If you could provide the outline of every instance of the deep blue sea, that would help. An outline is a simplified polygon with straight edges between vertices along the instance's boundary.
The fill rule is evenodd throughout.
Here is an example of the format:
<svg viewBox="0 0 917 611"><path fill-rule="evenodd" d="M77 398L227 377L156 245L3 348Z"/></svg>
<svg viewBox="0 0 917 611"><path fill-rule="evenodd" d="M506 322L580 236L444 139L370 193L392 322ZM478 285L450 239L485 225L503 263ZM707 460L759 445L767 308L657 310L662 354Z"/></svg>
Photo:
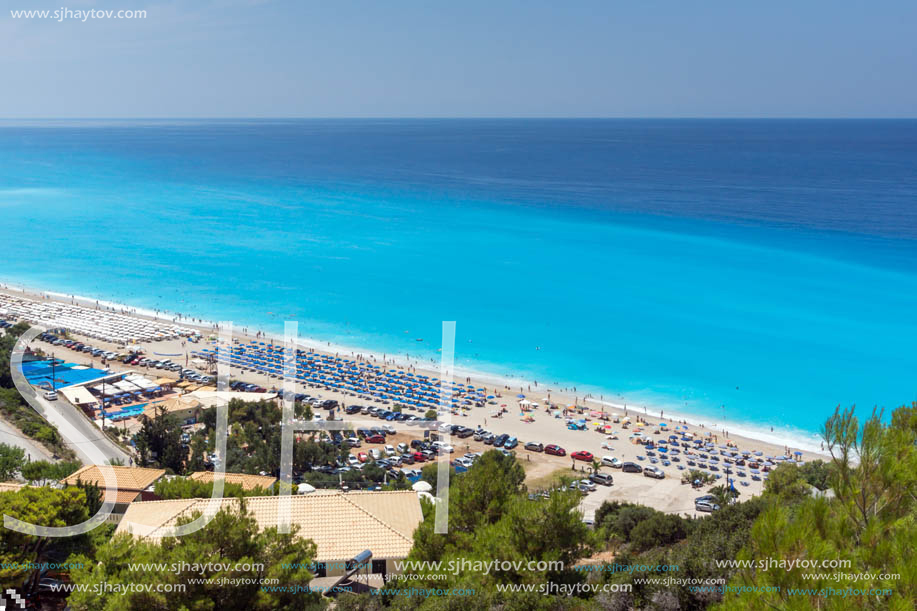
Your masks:
<svg viewBox="0 0 917 611"><path fill-rule="evenodd" d="M917 121L497 120L301 120L289 121L0 122L0 281L180 312L281 333L284 320L299 320L301 335L383 353L436 358L442 320L457 320L456 364L476 370L591 390L609 400L753 427L810 436L838 406L893 407L917 398Z"/></svg>

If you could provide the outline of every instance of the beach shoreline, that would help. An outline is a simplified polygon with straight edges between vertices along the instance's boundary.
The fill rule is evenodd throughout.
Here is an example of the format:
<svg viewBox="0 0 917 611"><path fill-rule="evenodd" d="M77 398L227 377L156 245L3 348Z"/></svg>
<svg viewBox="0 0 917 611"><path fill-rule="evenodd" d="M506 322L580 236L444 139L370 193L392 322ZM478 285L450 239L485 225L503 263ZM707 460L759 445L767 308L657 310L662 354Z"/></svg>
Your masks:
<svg viewBox="0 0 917 611"><path fill-rule="evenodd" d="M532 381L456 366L453 370L455 380L468 379L477 386L491 387L502 386L504 392L518 392L541 399L549 396L554 404L593 406L589 410L598 411L616 410L639 416L650 422L686 423L730 438L760 442L776 448L796 449L817 455L827 456L821 449L819 436L805 431L787 431L785 426L775 423L770 431L745 423L727 420L712 421L665 406L651 406L641 403L617 402L598 398L591 393L572 393L567 390L558 390ZM218 322L190 316L174 311L152 310L110 300L46 290L7 281L0 281L0 292L33 300L49 300L108 310L146 319L177 324L194 329L204 335L216 334L220 328ZM299 337L296 344L303 348L330 355L349 355L389 366L416 371L436 377L440 374L439 366L424 359L390 355L359 347L343 345L311 338ZM247 340L257 339L283 344L283 336L262 331L253 326L233 323L234 337Z"/></svg>

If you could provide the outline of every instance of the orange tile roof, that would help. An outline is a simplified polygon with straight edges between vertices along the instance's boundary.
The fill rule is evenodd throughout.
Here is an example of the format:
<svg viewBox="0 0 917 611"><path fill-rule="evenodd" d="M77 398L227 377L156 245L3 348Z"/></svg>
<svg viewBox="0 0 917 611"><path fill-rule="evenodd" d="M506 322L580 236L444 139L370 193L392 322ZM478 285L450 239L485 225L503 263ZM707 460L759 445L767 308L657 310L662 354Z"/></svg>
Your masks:
<svg viewBox="0 0 917 611"><path fill-rule="evenodd" d="M252 490L259 487L267 490L277 482L279 479L271 476L265 476L236 473L225 473L225 483L240 484L244 490ZM214 480L214 473L209 471L193 472L189 476L193 480L209 483Z"/></svg>
<svg viewBox="0 0 917 611"><path fill-rule="evenodd" d="M413 544L413 531L423 519L418 496L415 491L391 491L387 492L335 492L291 496L291 523L299 526L299 536L313 540L317 547L317 561L347 561L366 549L372 550L375 559L407 557ZM130 532L136 536L153 537L161 536L183 516L191 516L195 511L203 513L210 499L184 499L176 500L131 503L116 532ZM247 507L261 528L276 526L280 497L248 497L245 501ZM223 498L220 507L237 506L238 499ZM132 528L129 523L140 524Z"/></svg>
<svg viewBox="0 0 917 611"><path fill-rule="evenodd" d="M140 491L146 489L165 474L165 470L148 468L116 466L111 466L119 490L129 490ZM80 469L60 482L66 485L76 485L78 481L94 484L104 489L106 485L104 474L98 465L88 465Z"/></svg>

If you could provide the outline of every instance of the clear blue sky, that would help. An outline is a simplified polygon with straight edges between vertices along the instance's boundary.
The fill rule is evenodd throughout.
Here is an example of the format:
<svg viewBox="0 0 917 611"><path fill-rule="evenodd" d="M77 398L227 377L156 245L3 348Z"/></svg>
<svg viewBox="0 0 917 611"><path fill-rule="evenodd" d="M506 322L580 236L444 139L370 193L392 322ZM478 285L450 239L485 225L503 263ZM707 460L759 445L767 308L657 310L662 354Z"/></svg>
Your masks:
<svg viewBox="0 0 917 611"><path fill-rule="evenodd" d="M342 116L431 117L468 116L917 117L917 2L910 0L867 2L858 0L746 1L528 0L182 0L0 0L0 117L245 117ZM13 19L10 10L61 9L147 10L146 20L67 20Z"/></svg>

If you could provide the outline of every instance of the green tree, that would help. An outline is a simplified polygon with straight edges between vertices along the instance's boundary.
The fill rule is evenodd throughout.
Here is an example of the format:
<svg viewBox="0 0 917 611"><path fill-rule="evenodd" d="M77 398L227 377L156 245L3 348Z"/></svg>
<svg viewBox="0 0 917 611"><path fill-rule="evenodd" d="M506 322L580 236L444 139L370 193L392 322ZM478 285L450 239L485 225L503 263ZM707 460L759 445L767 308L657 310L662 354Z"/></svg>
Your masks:
<svg viewBox="0 0 917 611"><path fill-rule="evenodd" d="M13 388L14 384L12 379L10 363L11 355L14 347L20 336L28 330L30 326L27 322L20 322L5 330L4 335L0 335L0 387L5 388Z"/></svg>
<svg viewBox="0 0 917 611"><path fill-rule="evenodd" d="M181 444L181 425L175 417L166 413L163 408L157 408L153 418L146 415L141 416L141 428L137 433L134 438L139 457L139 462L141 466L157 465L174 473L184 473L184 464L186 453Z"/></svg>
<svg viewBox="0 0 917 611"><path fill-rule="evenodd" d="M779 497L785 501L800 501L811 494L811 489L802 470L796 464L786 463L778 466L769 473L764 485L765 493Z"/></svg>
<svg viewBox="0 0 917 611"><path fill-rule="evenodd" d="M631 530L630 537L634 550L641 551L660 546L668 546L687 537L686 521L677 515L665 514L660 512L639 523Z"/></svg>
<svg viewBox="0 0 917 611"><path fill-rule="evenodd" d="M297 526L288 534L280 534L275 526L262 530L243 504L233 508L224 507L204 529L182 537L162 539L158 542L139 540L125 534L116 536L97 550L94 560L79 554L71 557L69 561L83 565L71 572L72 582L86 587L90 591L74 592L67 601L74 610L97 611L165 609L228 610L310 609L323 607L319 594L300 591L263 590L259 581L277 579L280 585L306 587L313 576L304 568L285 568L284 565L306 566L315 558L315 546L311 541L299 538ZM137 587L125 593L111 591L115 585L142 584L184 585L184 592L137 591ZM179 567L179 571L131 571L129 565L134 563L161 563ZM178 522L185 523L198 516L194 515ZM240 580L231 586L227 580Z"/></svg>
<svg viewBox="0 0 917 611"><path fill-rule="evenodd" d="M53 489L46 487L23 487L17 491L0 493L0 515L6 515L35 525L59 527L76 524L88 519L85 494L78 488ZM22 533L3 527L0 531L0 582L5 587L19 587L26 581L26 591L31 591L37 582L40 571L21 567L23 563L43 563L56 545L60 545L64 540L60 538L48 538Z"/></svg>
<svg viewBox="0 0 917 611"><path fill-rule="evenodd" d="M154 492L164 500L177 499L204 498L212 498L213 482L204 482L185 477L175 477L170 479L162 478L154 484ZM273 492L259 487L246 491L240 484L224 482L223 497L268 496Z"/></svg>
<svg viewBox="0 0 917 611"><path fill-rule="evenodd" d="M21 448L0 442L0 481L8 481L14 479L17 473L19 473L25 464L25 451Z"/></svg>
<svg viewBox="0 0 917 611"><path fill-rule="evenodd" d="M497 584L515 584L574 583L582 581L582 574L572 570L573 564L589 550L590 536L578 509L580 494L569 491L555 491L548 499L528 500L523 483L524 473L514 457L489 450L465 473L451 479L449 489L449 532L444 534L434 533L435 512L432 504L423 501L424 520L414 534L414 544L409 559L439 561L446 567L455 567L439 574L421 571L405 587L466 588L475 589L474 608L515 609L564 609L578 606L573 599L533 592L499 592ZM470 601L453 597L433 597L427 598L396 596L390 603L394 609L465 609ZM474 569L474 562L508 560L487 573ZM527 564L540 561L546 562L539 568Z"/></svg>
<svg viewBox="0 0 917 611"><path fill-rule="evenodd" d="M722 508L734 502L734 501L739 495L738 491L729 485L725 484L721 484L710 489L709 492L714 498L714 502Z"/></svg>
<svg viewBox="0 0 917 611"><path fill-rule="evenodd" d="M80 462L76 461L66 461L55 463L48 461L40 460L26 463L21 470L21 474L23 478L30 482L43 481L57 481L65 478L76 471L82 466Z"/></svg>
<svg viewBox="0 0 917 611"><path fill-rule="evenodd" d="M804 558L810 561L847 561L850 566L836 576L799 567L774 571L741 570L733 579L732 586L780 586L768 592L731 592L723 601L723 609L815 608L834 609L858 608L903 610L917 608L917 570L913 561L913 550L917 543L917 427L917 403L895 410L889 425L876 410L861 426L852 408L842 411L838 408L823 429L823 437L831 456L828 479L834 496L807 496L794 503L773 501L755 522L750 539L737 558L754 562L759 560ZM878 590L882 593L850 599L838 596L792 595L790 590L817 592L826 588L868 590ZM899 573L900 579L886 577Z"/></svg>

